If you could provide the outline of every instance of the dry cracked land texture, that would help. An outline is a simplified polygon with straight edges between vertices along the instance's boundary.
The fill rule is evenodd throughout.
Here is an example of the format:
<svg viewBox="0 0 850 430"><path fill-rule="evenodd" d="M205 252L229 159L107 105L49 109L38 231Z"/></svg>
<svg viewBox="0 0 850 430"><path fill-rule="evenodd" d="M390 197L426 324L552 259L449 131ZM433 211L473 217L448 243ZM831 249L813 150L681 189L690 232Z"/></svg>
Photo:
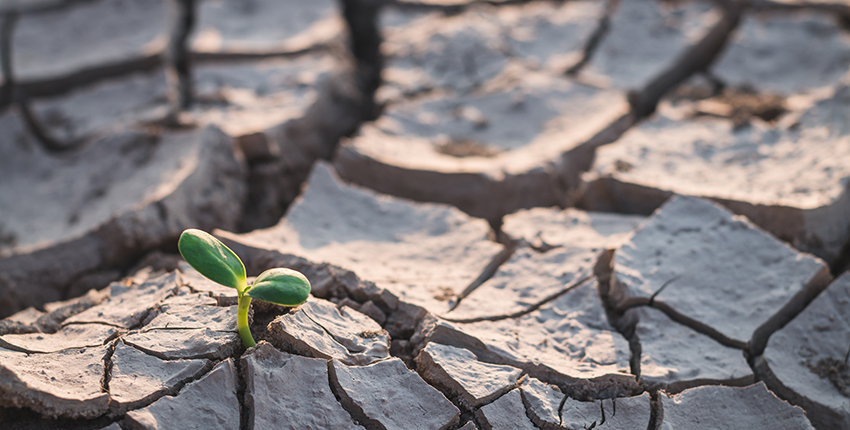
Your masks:
<svg viewBox="0 0 850 430"><path fill-rule="evenodd" d="M850 429L850 217L850 2L834 0L0 0L0 373L0 429L188 429L599 429L603 430ZM205 279L176 254L176 239L186 227L210 230L243 258L250 277L276 265L302 271L312 283L312 295L305 304L289 309L255 301L249 318L258 346L246 349L236 332L236 292Z"/></svg>

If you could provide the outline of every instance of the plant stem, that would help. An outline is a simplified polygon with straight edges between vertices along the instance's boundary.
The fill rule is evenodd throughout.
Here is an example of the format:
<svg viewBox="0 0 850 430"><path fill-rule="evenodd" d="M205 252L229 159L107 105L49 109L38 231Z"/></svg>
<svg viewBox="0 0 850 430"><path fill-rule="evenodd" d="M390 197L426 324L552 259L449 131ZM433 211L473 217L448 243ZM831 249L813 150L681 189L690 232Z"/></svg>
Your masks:
<svg viewBox="0 0 850 430"><path fill-rule="evenodd" d="M249 296L245 295L240 291L238 295L237 328L244 345L248 348L256 346L256 343L252 336L248 322L248 312L252 298Z"/></svg>

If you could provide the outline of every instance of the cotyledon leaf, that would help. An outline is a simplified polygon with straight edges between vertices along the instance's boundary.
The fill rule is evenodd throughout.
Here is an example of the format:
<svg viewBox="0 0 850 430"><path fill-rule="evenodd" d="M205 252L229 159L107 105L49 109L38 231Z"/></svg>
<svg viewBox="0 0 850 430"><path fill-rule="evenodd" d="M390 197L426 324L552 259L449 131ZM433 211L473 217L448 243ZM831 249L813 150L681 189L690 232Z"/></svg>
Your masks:
<svg viewBox="0 0 850 430"><path fill-rule="evenodd" d="M311 284L302 273L294 270L283 268L274 268L261 273L246 293L249 297L285 306L296 306L306 301L311 290Z"/></svg>
<svg viewBox="0 0 850 430"><path fill-rule="evenodd" d="M244 265L236 254L220 241L213 236L201 230L195 229L187 229L181 235L178 242L178 248L180 253L190 266L206 277L215 282L238 290L246 285L246 273Z"/></svg>

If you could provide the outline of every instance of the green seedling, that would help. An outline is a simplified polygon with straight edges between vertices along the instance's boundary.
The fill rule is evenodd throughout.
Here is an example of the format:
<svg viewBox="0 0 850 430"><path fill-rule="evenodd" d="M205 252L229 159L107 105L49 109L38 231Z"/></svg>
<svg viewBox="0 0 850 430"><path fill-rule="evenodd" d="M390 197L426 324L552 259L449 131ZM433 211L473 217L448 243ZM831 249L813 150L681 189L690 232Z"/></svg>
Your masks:
<svg viewBox="0 0 850 430"><path fill-rule="evenodd" d="M296 306L305 302L311 290L311 285L303 274L294 270L283 268L273 268L261 273L252 284L248 285L244 264L234 252L213 236L203 231L195 229L187 229L181 235L178 242L179 252L192 267L204 276L217 283L237 290L238 297L237 326L241 338L246 347L256 346L248 324L248 311L253 298L285 306Z"/></svg>

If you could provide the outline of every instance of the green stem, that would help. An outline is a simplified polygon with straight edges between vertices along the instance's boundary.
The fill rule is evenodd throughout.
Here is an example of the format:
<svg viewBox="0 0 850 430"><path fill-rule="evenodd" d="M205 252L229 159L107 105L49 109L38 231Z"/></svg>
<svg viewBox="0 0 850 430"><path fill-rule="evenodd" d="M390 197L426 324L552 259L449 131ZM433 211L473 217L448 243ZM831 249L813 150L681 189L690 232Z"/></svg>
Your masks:
<svg viewBox="0 0 850 430"><path fill-rule="evenodd" d="M248 312L252 298L239 292L238 297L237 324L237 328L244 345L248 348L256 346L256 344L251 333L248 321Z"/></svg>

